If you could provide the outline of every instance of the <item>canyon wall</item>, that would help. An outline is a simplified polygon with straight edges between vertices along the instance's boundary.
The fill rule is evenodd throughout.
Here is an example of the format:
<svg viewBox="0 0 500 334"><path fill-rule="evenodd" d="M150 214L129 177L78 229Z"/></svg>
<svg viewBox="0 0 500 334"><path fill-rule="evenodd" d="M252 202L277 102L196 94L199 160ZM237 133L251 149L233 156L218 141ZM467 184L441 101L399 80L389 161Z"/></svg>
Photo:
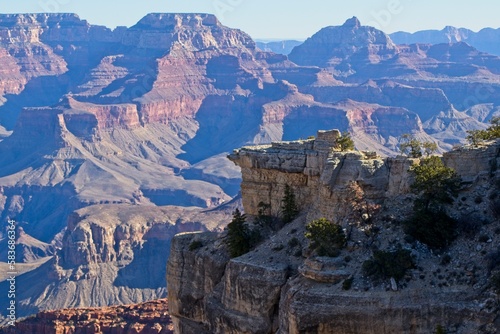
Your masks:
<svg viewBox="0 0 500 334"><path fill-rule="evenodd" d="M500 141L476 148L466 147L444 154L443 161L456 170L464 182L458 201L449 211L457 219L481 210L481 219L489 222L477 227L492 240L481 242L463 235L446 251L452 261L443 265L441 253L433 253L423 245L405 240L400 222L411 209L412 197L409 190L412 179L409 168L419 160L404 157L382 158L371 152L339 152L333 149L335 141L341 134L337 131L318 132L317 138L292 142L278 142L268 145L245 147L234 151L228 158L243 168L242 201L249 220L259 214L259 202L269 204L272 216L280 213L285 185L289 185L294 191L301 213L295 221L272 233L253 250L239 257L230 259L223 236L211 234L185 234L174 237L167 269L168 293L171 301L170 310L176 333L434 333L439 326L453 333L494 333L500 329L498 294L489 283L488 256L496 251L500 223L493 204L498 195L497 185L500 175L494 167L500 162ZM361 268L364 261L370 257L372 250L397 246L410 250L418 263L417 268L407 273L404 280L374 282L363 276ZM337 222L352 234L346 248L338 258L316 257L307 247L308 241L304 236L306 223L322 216ZM381 205L380 215L372 223L378 230L372 234L347 218L353 209L349 185L353 182L360 186L365 202ZM345 280L350 278L352 285L345 289ZM481 204L476 198L482 193Z"/></svg>

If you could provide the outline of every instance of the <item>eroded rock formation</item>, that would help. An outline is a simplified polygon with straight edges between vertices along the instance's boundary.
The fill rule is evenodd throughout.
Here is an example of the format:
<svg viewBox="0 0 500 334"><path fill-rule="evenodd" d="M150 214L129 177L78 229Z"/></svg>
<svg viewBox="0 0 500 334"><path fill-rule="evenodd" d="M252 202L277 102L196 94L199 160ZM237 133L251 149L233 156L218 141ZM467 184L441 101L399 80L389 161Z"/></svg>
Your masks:
<svg viewBox="0 0 500 334"><path fill-rule="evenodd" d="M451 262L443 263L442 254L433 253L423 245L406 239L399 223L411 209L409 166L419 161L403 157L383 159L371 152L337 152L331 149L340 135L338 131L318 132L316 139L249 147L237 150L228 157L242 168L242 194L244 210L250 217L259 215L259 203L270 204L270 215L278 215L281 209L284 188L287 184L293 189L302 213L296 220L270 236L249 253L229 260L223 236L200 234L184 234L173 239L167 274L169 298L177 300L169 306L176 333L432 333L439 327L458 333L495 333L500 327L498 294L489 282L488 254L496 254L500 223L497 208L499 173L495 167L500 161L500 141L480 148L464 148L444 154L443 161L455 169L464 181L464 187L449 213L467 225L467 219L479 219L477 234L462 234L446 252ZM364 276L361 269L363 262L371 256L371 251L397 245L409 249L417 261L417 268L408 272L403 280L372 281ZM350 234L347 249L335 259L314 256L308 248L308 241L304 236L306 223L318 217L326 217L341 224ZM381 205L380 216L368 225L353 221L353 193L348 190L353 181L361 188L364 201ZM190 246L195 242L201 246L197 249ZM478 238L479 233L488 237Z"/></svg>
<svg viewBox="0 0 500 334"><path fill-rule="evenodd" d="M15 326L0 328L0 333L4 334L17 333L49 334L56 333L83 333L96 334L103 333L126 334L138 333L147 334L168 334L173 333L173 326L168 311L168 301L165 299L153 301L134 305L126 305L113 307L70 309L55 311L46 311L24 320L17 322Z"/></svg>

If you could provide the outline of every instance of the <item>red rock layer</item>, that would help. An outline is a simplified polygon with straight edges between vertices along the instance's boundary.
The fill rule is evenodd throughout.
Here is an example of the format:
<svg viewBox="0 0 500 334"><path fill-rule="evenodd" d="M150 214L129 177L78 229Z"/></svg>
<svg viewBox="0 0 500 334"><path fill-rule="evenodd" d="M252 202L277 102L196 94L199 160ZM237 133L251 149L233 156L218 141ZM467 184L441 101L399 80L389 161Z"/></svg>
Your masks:
<svg viewBox="0 0 500 334"><path fill-rule="evenodd" d="M15 326L0 328L0 334L20 333L47 334L65 334L69 333L88 334L102 334L106 333L119 334L168 334L173 333L173 326L168 311L168 301L164 299L134 305L93 308L70 309L55 311L45 311L21 321L17 322Z"/></svg>

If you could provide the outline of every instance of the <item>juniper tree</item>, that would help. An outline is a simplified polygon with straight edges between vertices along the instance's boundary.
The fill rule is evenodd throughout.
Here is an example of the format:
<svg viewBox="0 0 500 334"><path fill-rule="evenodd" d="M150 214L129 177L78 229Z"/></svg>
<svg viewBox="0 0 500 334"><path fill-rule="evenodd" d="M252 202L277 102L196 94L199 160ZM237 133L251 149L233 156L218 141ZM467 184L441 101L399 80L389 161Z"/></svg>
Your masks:
<svg viewBox="0 0 500 334"><path fill-rule="evenodd" d="M341 136L336 140L337 147L336 148L343 152L353 150L355 149L355 145L353 141L349 132L343 132Z"/></svg>
<svg viewBox="0 0 500 334"><path fill-rule="evenodd" d="M325 218L321 218L313 221L306 226L306 230L305 237L311 240L310 249L317 252L318 256L326 256L335 257L339 255L341 249L345 247L347 239L341 226L330 221Z"/></svg>
<svg viewBox="0 0 500 334"><path fill-rule="evenodd" d="M445 205L453 203L453 198L457 196L460 186L461 180L457 175L454 170L445 166L439 157L433 156L422 160L419 165L412 167L410 171L416 179L412 185L413 192L417 194L417 198L414 202L413 213L411 217L404 223L405 232L420 241L432 248L438 249L446 247L453 241L456 236L457 221L446 214Z"/></svg>

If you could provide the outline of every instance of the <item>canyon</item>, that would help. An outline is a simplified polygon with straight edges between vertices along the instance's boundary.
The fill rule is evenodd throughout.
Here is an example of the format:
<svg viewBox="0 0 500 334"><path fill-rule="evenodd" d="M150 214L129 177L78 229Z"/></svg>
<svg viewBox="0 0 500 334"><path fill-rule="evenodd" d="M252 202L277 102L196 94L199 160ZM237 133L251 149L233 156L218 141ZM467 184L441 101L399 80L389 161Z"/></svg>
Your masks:
<svg viewBox="0 0 500 334"><path fill-rule="evenodd" d="M363 25L354 17L339 27L326 27L290 52L289 56L261 50L246 32L223 26L214 15L204 14L148 14L134 26L111 29L91 24L74 14L0 14L0 198L1 244L6 244L5 226L10 218L17 222L19 286L24 287L17 297L19 318L42 311L75 307L93 307L144 302L166 296L165 266L174 234L199 231L222 232L235 209L244 207L250 214L255 213L255 193L264 190L273 198L273 211L279 206L275 197L283 188L268 189L264 181L260 186L246 182L245 165L236 166L225 157L238 147L316 136L318 130L336 128L350 132L359 151L377 151L381 158L365 160L359 153L341 161L368 175L386 157L393 157L392 166L402 171L409 166L396 158L402 134L410 133L419 140L436 142L441 153L464 142L468 130L486 128L490 119L500 113L500 58L463 43L399 45L381 31ZM330 204L325 200L312 203L314 189L303 184L320 185L327 152L319 148L315 165L307 166L309 175L294 172L294 184L303 188L298 197L325 215ZM207 271L208 286L215 286L226 259L221 255ZM394 193L406 187L401 180L390 180ZM278 283L284 280L281 263L273 274ZM292 153L286 161L304 161L309 159ZM301 150L316 150L312 141ZM3 310L7 301L2 297L0 306ZM0 290L8 283L0 281ZM269 295L276 297L277 287Z"/></svg>

